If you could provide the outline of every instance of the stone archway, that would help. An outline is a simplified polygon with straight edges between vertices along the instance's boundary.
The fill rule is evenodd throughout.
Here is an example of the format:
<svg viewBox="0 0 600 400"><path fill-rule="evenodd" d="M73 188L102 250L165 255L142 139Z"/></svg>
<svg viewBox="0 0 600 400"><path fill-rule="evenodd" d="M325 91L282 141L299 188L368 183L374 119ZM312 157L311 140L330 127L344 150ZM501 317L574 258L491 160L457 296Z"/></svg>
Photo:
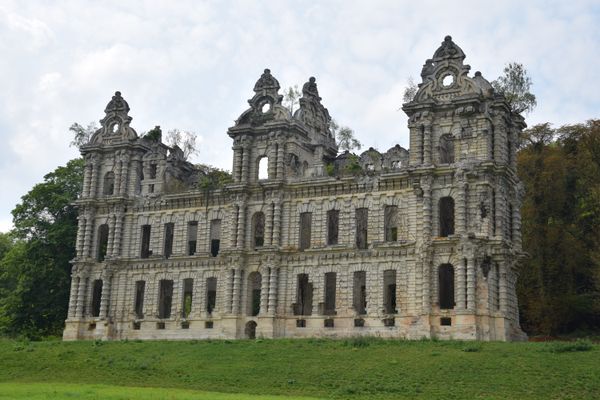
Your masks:
<svg viewBox="0 0 600 400"><path fill-rule="evenodd" d="M255 339L256 337L256 331L257 323L254 321L249 321L248 323L247 321L245 328L245 332L246 338L251 339Z"/></svg>

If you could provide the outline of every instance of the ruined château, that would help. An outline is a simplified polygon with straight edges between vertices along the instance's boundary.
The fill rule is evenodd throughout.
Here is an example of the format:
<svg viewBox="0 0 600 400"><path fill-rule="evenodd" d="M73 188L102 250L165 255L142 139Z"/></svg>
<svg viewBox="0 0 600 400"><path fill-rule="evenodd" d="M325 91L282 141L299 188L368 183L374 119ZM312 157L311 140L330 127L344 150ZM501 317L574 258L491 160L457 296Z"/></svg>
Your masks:
<svg viewBox="0 0 600 400"><path fill-rule="evenodd" d="M154 339L378 336L415 339L424 338L498 340L522 340L516 297L516 266L522 256L520 206L523 192L515 171L515 154L524 118L512 113L503 95L497 94L479 71L470 77L463 52L448 36L422 68L420 85L413 100L403 105L410 132L410 151L398 146L381 153L371 148L359 155L339 153L314 77L303 86L298 110L292 114L283 106L279 83L267 68L255 84L250 106L227 132L233 143L232 182L219 186L202 184L207 172L185 161L182 150L148 137L139 137L130 125L129 106L118 91L107 105L101 127L81 150L85 163L83 193L76 203L80 213L65 339Z"/></svg>

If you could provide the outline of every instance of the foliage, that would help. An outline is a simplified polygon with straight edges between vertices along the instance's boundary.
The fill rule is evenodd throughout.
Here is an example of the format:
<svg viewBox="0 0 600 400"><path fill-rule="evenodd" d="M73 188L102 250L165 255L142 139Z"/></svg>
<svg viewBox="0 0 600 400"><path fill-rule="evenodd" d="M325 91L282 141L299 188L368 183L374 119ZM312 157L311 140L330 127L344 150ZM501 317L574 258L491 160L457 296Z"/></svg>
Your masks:
<svg viewBox="0 0 600 400"><path fill-rule="evenodd" d="M506 65L503 71L503 75L498 78L491 83L494 89L499 93L504 95L512 111L516 113L528 113L532 111L537 104L535 95L530 92L532 81L522 63L513 62Z"/></svg>
<svg viewBox="0 0 600 400"><path fill-rule="evenodd" d="M201 171L201 175L199 179L199 188L205 190L213 190L218 189L223 187L227 184L233 182L232 175L228 171L217 168L209 165L203 164L199 164L195 166Z"/></svg>
<svg viewBox="0 0 600 400"><path fill-rule="evenodd" d="M190 156L199 154L196 143L197 137L196 133L189 131L182 131L178 129L173 129L168 131L166 138L166 144L171 147L177 146L183 151L184 159L188 160Z"/></svg>
<svg viewBox="0 0 600 400"><path fill-rule="evenodd" d="M121 386L120 397L135 398L128 386L161 386L165 388L266 395L302 396L345 399L471 399L475 398L498 399L550 399L563 398L582 399L593 398L600 390L600 366L598 360L600 345L586 343L587 351L577 351L559 354L547 351L548 343L485 343L450 341L407 341L376 338L350 338L339 340L316 339L171 341L108 341L99 346L90 341L68 342L38 342L22 343L11 340L0 340L0 352L3 356L0 371L0 382L18 383L52 382L60 388L64 383L84 384L92 381L96 384ZM576 342L563 345L582 347ZM110 398L100 392L98 398ZM0 386L0 392L5 393L4 386ZM561 379L547 379L558 375Z"/></svg>
<svg viewBox="0 0 600 400"><path fill-rule="evenodd" d="M146 133L143 137L145 139L157 142L159 143L162 142L162 131L160 127L161 126L154 126L156 127L152 129Z"/></svg>
<svg viewBox="0 0 600 400"><path fill-rule="evenodd" d="M330 119L330 129L337 142L340 151L351 151L355 149L359 150L363 145L355 138L354 131L350 128L346 126L340 126L334 119Z"/></svg>
<svg viewBox="0 0 600 400"><path fill-rule="evenodd" d="M360 165L359 161L359 157L354 154L350 154L348 157L348 162L344 167L344 172L351 175L355 175L359 174L363 172L362 168Z"/></svg>
<svg viewBox="0 0 600 400"><path fill-rule="evenodd" d="M600 120L590 120L586 124L568 125L554 130L549 124L537 125L526 131L524 135L531 138L518 154L518 173L526 189L522 210L522 226L523 248L530 256L520 266L517 288L523 328L530 334L554 335L579 330L600 330L600 222Z"/></svg>
<svg viewBox="0 0 600 400"><path fill-rule="evenodd" d="M407 78L407 85L404 90L403 95L403 103L407 103L411 102L414 98L418 90L418 86L414 81L412 77Z"/></svg>
<svg viewBox="0 0 600 400"><path fill-rule="evenodd" d="M293 114L295 110L299 103L299 100L302 96L302 94L298 88L298 84L287 88L284 92L283 105L288 109L291 114Z"/></svg>
<svg viewBox="0 0 600 400"><path fill-rule="evenodd" d="M564 342L558 341L547 343L545 350L554 353L577 352L581 352L593 350L594 346L593 346L592 342L586 339L578 339L571 342Z"/></svg>
<svg viewBox="0 0 600 400"><path fill-rule="evenodd" d="M91 122L85 127L84 127L78 123L74 123L70 126L69 131L73 132L73 139L70 143L70 145L75 147L80 148L84 145L88 144L93 134L98 130L98 126L95 122Z"/></svg>
<svg viewBox="0 0 600 400"><path fill-rule="evenodd" d="M11 336L22 335L33 337L52 334L60 334L66 314L70 283L70 261L75 255L75 244L77 225L77 212L72 203L80 194L83 177L83 159L75 159L45 176L43 182L36 185L26 194L12 212L14 227L12 234L16 240L0 261L0 332Z"/></svg>

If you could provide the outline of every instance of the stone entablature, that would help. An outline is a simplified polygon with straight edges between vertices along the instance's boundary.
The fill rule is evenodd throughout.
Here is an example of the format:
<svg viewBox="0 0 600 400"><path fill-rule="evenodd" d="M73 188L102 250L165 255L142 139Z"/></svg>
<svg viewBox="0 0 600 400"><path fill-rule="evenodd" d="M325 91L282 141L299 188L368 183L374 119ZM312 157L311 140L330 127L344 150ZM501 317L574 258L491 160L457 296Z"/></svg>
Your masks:
<svg viewBox="0 0 600 400"><path fill-rule="evenodd" d="M513 114L480 73L470 78L463 51L448 36L422 70L423 80L413 101L402 106L409 117L411 151L395 146L383 153L371 148L357 156L339 152L314 77L303 86L299 109L293 115L281 104L280 85L267 68L257 82L248 108L227 132L233 140L233 182L220 189L206 191L196 186L201 172L184 160L181 150L138 136L130 125L129 107L118 91L107 106L101 127L82 151L86 161L83 192L77 203L80 213L65 339L153 339L338 336L367 335L409 338L427 337L493 340L513 340L525 337L519 326L516 293L516 264L522 256L520 229L521 187L515 172L515 152L520 130L526 126L521 116ZM348 165L360 168L361 173L348 174Z"/></svg>

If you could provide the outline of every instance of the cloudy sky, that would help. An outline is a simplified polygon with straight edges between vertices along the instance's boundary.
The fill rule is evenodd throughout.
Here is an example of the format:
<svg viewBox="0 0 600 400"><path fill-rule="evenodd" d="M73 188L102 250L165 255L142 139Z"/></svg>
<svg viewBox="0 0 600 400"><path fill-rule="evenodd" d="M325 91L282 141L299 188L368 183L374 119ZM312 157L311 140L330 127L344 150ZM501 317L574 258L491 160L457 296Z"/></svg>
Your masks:
<svg viewBox="0 0 600 400"><path fill-rule="evenodd" d="M467 55L466 62L491 80L500 75L506 62L519 61L525 65L533 80L539 107L527 117L528 125L548 121L558 125L600 117L600 9L599 1L466 1L462 2L418 1L243 1L235 2L165 1L131 2L121 1L0 1L0 185L0 232L10 229L14 204L45 174L78 155L69 145L71 138L68 128L74 121L86 125L103 117L103 109L116 89L121 91L131 107L132 126L140 133L160 124L163 130L177 128L198 133L200 154L193 160L231 169L231 142L225 131L245 109L255 81L267 66L283 86L301 85L314 74L325 106L339 123L352 127L363 144L385 150L397 143L407 147L406 117L399 109L408 76L418 77L422 66L449 33Z"/></svg>

